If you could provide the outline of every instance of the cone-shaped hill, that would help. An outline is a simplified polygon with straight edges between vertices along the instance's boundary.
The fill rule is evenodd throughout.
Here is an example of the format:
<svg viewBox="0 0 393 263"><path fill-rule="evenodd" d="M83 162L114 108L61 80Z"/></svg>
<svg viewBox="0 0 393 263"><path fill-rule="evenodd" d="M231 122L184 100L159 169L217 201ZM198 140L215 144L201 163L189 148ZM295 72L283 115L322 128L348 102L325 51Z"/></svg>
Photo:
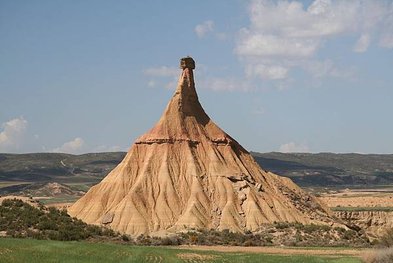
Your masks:
<svg viewBox="0 0 393 263"><path fill-rule="evenodd" d="M93 187L69 209L69 213L88 223L103 224L123 233L133 235L180 231L193 228L202 228L237 231L256 231L265 224L276 222L292 222L324 224L334 224L329 211L314 197L303 191L289 179L262 170L249 153L241 145L222 130L208 117L198 100L193 77L194 62L191 57L181 59L182 72L175 93L157 124L147 133L137 139L122 162L99 183Z"/></svg>

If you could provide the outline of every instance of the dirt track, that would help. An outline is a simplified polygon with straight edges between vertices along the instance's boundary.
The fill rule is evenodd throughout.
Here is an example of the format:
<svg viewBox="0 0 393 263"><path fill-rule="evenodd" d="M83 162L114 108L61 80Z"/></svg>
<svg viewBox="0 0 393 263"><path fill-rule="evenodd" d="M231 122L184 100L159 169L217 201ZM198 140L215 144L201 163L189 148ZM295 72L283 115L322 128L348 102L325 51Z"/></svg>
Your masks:
<svg viewBox="0 0 393 263"><path fill-rule="evenodd" d="M363 249L347 248L343 249L339 248L306 248L284 247L248 247L226 246L188 246L184 245L177 248L183 249L212 251L225 252L257 253L271 254L290 255L321 255L334 256L343 255L361 257L370 252L370 249Z"/></svg>

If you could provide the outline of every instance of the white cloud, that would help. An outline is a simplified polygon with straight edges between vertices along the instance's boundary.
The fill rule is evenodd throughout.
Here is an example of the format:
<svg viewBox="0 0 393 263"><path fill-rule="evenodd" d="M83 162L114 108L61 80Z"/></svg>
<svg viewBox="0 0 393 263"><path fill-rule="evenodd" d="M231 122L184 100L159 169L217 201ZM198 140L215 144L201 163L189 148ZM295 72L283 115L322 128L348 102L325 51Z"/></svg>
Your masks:
<svg viewBox="0 0 393 263"><path fill-rule="evenodd" d="M362 34L356 43L353 49L354 52L362 53L366 51L367 51L368 48L370 44L370 35L368 34Z"/></svg>
<svg viewBox="0 0 393 263"><path fill-rule="evenodd" d="M255 34L252 32L243 31L244 37L243 41L239 45L236 50L238 55L245 56L272 57L309 57L314 54L320 42L312 39L300 39L284 38L273 35L263 34Z"/></svg>
<svg viewBox="0 0 393 263"><path fill-rule="evenodd" d="M154 77L170 77L179 75L180 70L179 68L164 66L160 66L162 67L154 67L146 69L144 72L146 75Z"/></svg>
<svg viewBox="0 0 393 263"><path fill-rule="evenodd" d="M393 48L393 33L390 35L384 35L381 39L379 45L386 48Z"/></svg>
<svg viewBox="0 0 393 263"><path fill-rule="evenodd" d="M305 61L301 67L315 78L321 78L326 76L337 77L341 77L349 79L354 79L355 72L354 68L339 68L335 65L333 61L329 59L321 61L315 60L311 60Z"/></svg>
<svg viewBox="0 0 393 263"><path fill-rule="evenodd" d="M334 67L334 63L330 60L327 60L323 61L308 61L304 64L303 68L314 76L314 77L319 78L327 75L331 75L338 74L338 72L336 72L336 68Z"/></svg>
<svg viewBox="0 0 393 263"><path fill-rule="evenodd" d="M66 143L65 143L61 146L57 148L53 149L53 152L60 152L74 154L81 154L85 146L85 143L83 139L79 137L76 138Z"/></svg>
<svg viewBox="0 0 393 263"><path fill-rule="evenodd" d="M344 33L363 33L376 28L379 24L387 19L391 8L387 1L355 0L316 0L307 8L298 1L281 1L255 0L250 4L251 23L252 21L251 29L257 32L273 33L280 36L298 39L321 39L325 37L331 37L338 36Z"/></svg>
<svg viewBox="0 0 393 263"><path fill-rule="evenodd" d="M248 91L254 88L252 86L246 79L242 81L235 78L208 78L206 79L201 79L199 82L199 86L203 88L210 89L216 91Z"/></svg>
<svg viewBox="0 0 393 263"><path fill-rule="evenodd" d="M290 70L294 68L309 68L310 60L315 64L318 52L330 40L348 36L359 38L353 47L353 52L366 52L374 39L378 40L380 46L393 49L393 4L388 1L354 0L315 0L307 8L299 1L288 1L252 0L249 6L250 25L246 28L241 29L238 37L235 52L244 64L247 76L256 76L268 79L278 79L288 78ZM319 73L312 75L321 77L324 72L329 76L344 76L341 74L331 74L342 70L335 68L334 61L327 65L325 61L320 63Z"/></svg>
<svg viewBox="0 0 393 263"><path fill-rule="evenodd" d="M202 23L197 25L194 30L195 30L195 32L199 38L202 38L207 34L211 32L213 32L214 28L214 22L210 20L207 20Z"/></svg>
<svg viewBox="0 0 393 263"><path fill-rule="evenodd" d="M280 146L279 151L279 152L288 153L296 152L300 152L304 153L305 152L310 152L310 150L308 146L304 144L297 144L293 142L289 142L291 143L287 143Z"/></svg>
<svg viewBox="0 0 393 263"><path fill-rule="evenodd" d="M6 122L1 125L2 129L0 133L0 152L14 152L19 150L23 140L24 135L28 125L28 122L23 117L19 117Z"/></svg>
<svg viewBox="0 0 393 263"><path fill-rule="evenodd" d="M282 79L286 78L288 73L288 69L284 67L277 65L268 66L261 64L260 65L256 65L247 67L246 70L246 74L248 77L253 76L258 76L262 78L275 80Z"/></svg>
<svg viewBox="0 0 393 263"><path fill-rule="evenodd" d="M382 47L387 48L393 48L393 1L390 6L389 13L389 14L386 19L385 21L384 19L382 26L381 25L382 31L382 35L380 39L379 45Z"/></svg>
<svg viewBox="0 0 393 263"><path fill-rule="evenodd" d="M163 66L159 67L154 67L144 70L144 74L153 78L155 79L151 79L147 82L147 86L152 88L153 87L162 86L166 88L167 89L172 89L176 88L176 84L178 80L178 78L180 74L180 69L178 68L166 66ZM164 82L160 82L159 79L164 80Z"/></svg>
<svg viewBox="0 0 393 263"><path fill-rule="evenodd" d="M112 152L125 151L125 149L123 149L119 146L110 146L104 145L100 145L96 147L91 151L96 152Z"/></svg>
<svg viewBox="0 0 393 263"><path fill-rule="evenodd" d="M234 77L222 78L221 77L213 78L207 76L208 68L205 64L197 64L198 71L194 72L197 77L197 84L199 88L203 88L212 90L217 91L250 91L253 87L250 82L246 79L239 79ZM148 81L147 84L148 87L157 87L157 86L172 90L177 87L178 80L181 72L176 68L165 66L157 67L150 68L145 70L144 73L149 76L154 77L154 79ZM271 72L271 74L280 74L277 72Z"/></svg>
<svg viewBox="0 0 393 263"><path fill-rule="evenodd" d="M156 86L156 81L152 80L149 80L147 84L148 87L152 87L151 88Z"/></svg>

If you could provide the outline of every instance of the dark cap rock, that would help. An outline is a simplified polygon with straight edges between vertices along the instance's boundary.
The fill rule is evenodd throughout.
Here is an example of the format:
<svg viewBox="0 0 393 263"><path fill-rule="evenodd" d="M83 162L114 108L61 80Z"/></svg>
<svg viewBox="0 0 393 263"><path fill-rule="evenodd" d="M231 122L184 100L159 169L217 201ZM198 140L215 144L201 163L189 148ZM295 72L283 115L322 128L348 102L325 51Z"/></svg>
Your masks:
<svg viewBox="0 0 393 263"><path fill-rule="evenodd" d="M191 69L195 69L195 62L192 57L186 56L188 57L181 58L180 61L180 68L183 69L187 68Z"/></svg>

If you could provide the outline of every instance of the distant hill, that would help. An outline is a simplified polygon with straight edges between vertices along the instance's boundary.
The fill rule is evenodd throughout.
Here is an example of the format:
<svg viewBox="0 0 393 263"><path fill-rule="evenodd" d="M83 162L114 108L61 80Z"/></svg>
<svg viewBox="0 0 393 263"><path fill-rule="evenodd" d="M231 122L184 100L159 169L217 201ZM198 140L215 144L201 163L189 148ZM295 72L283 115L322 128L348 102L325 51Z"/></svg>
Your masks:
<svg viewBox="0 0 393 263"><path fill-rule="evenodd" d="M393 184L393 155L365 154L344 154L322 153L315 154L305 153L263 153L251 152L258 163L265 169L281 175L289 177L301 186L339 186L350 185L355 186ZM8 154L0 154L0 182L46 183L47 182L95 184L108 174L125 156L126 152L111 152L109 153L93 153L78 155L55 153ZM0 184L0 194L5 188L9 194L15 190L20 190L20 187L13 185L8 188L6 184Z"/></svg>
<svg viewBox="0 0 393 263"><path fill-rule="evenodd" d="M315 154L307 153L279 153L275 152L267 153L259 153L253 152L252 154L258 163L265 169L284 176L290 177L293 181L302 186L340 186L347 185L356 186L393 184L393 154L356 154L352 153L346 154L322 153Z"/></svg>
<svg viewBox="0 0 393 263"><path fill-rule="evenodd" d="M42 197L66 197L75 196L75 198L79 198L81 196L86 192L78 190L72 188L67 185L54 182L40 183L42 182L32 182L34 183L19 184L7 187L0 188L0 193L4 195L10 194L17 195L25 196Z"/></svg>
<svg viewBox="0 0 393 263"><path fill-rule="evenodd" d="M20 154L0 154L0 195L17 194L37 196L58 196L54 192L60 190L49 187L47 183L54 183L67 184L73 188L68 191L64 191L66 186L61 187L62 196L80 196L79 191L86 191L94 184L98 183L104 177L121 161L125 154L122 152L108 153L92 153L79 155L75 155L58 153L42 153Z"/></svg>
<svg viewBox="0 0 393 263"><path fill-rule="evenodd" d="M49 182L54 181L62 183L79 182L98 182L121 161L125 154L124 152L111 152L107 153L91 153L79 155L75 155L58 153L42 153L20 154L0 154L0 181L45 182Z"/></svg>

